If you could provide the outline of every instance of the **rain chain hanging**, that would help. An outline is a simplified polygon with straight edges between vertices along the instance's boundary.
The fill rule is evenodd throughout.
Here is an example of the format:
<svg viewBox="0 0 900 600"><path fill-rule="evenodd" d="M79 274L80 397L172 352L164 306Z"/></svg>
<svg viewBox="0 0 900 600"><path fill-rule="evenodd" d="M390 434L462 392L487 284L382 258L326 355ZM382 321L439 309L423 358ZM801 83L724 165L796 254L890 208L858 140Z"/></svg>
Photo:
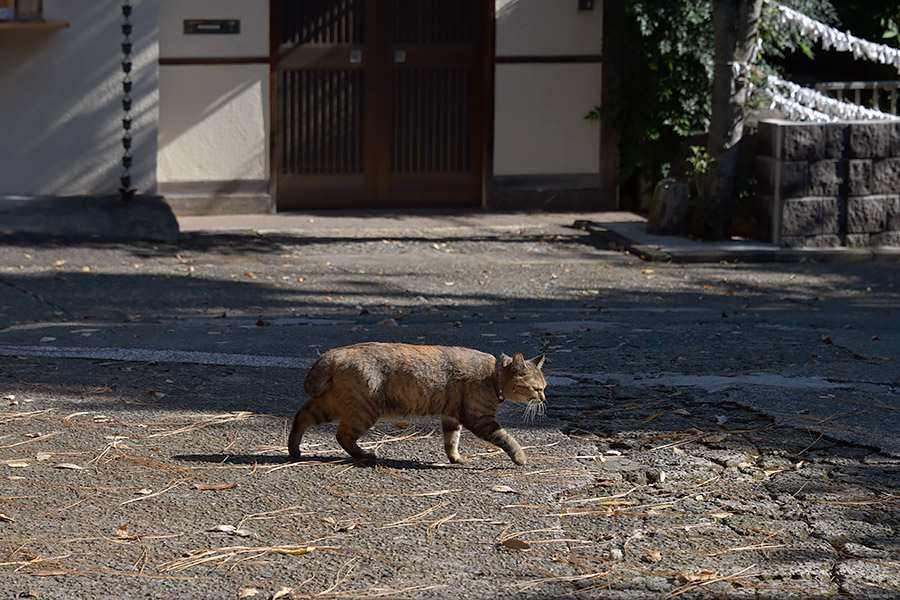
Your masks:
<svg viewBox="0 0 900 600"><path fill-rule="evenodd" d="M130 38L132 31L132 25L130 20L132 9L131 3L126 0L122 5L123 22L121 28L124 40L120 46L124 57L122 63L123 78L122 83L124 95L122 101L123 114L122 123L123 131L122 144L124 151L122 159L123 172L120 178L121 186L119 190L122 201L130 201L137 191L132 187L131 174L132 157L131 150L133 138L131 134L132 122L132 101L131 94L133 83L131 79L131 75L133 64L131 59L132 45Z"/></svg>

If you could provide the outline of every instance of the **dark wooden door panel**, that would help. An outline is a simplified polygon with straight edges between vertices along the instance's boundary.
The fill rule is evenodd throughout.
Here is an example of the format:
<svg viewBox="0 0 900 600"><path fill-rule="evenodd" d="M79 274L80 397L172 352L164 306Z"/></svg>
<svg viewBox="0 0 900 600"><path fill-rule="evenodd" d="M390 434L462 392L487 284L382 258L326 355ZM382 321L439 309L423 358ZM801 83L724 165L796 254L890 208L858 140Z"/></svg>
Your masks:
<svg viewBox="0 0 900 600"><path fill-rule="evenodd" d="M468 173L471 169L471 89L471 73L464 69L405 69L395 71L392 75L393 123L390 172L395 174L414 173Z"/></svg>
<svg viewBox="0 0 900 600"><path fill-rule="evenodd" d="M273 9L279 11L273 28L278 48L275 159L278 209L332 206L423 206L439 204L476 204L480 202L484 140L484 91L476 74L482 59L477 38L486 36L487 26L479 21L480 0L274 0Z"/></svg>

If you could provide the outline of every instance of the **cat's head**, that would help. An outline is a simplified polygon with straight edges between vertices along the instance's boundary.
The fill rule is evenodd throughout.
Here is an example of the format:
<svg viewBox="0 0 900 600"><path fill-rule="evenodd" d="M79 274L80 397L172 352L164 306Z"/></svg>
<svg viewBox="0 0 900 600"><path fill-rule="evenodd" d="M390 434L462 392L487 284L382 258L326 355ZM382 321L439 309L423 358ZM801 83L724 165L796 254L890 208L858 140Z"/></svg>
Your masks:
<svg viewBox="0 0 900 600"><path fill-rule="evenodd" d="M517 353L512 357L501 355L501 365L510 375L503 387L504 397L512 402L526 404L526 417L543 416L546 399L544 391L546 387L546 382L541 370L545 358L543 354L526 361L521 353Z"/></svg>

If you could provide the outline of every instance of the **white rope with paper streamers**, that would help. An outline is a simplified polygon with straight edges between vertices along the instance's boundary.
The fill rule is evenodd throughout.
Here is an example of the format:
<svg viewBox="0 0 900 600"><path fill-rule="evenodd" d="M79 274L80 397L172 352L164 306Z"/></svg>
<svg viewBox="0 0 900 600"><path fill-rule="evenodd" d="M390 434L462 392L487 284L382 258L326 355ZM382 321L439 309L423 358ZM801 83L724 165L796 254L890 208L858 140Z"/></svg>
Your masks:
<svg viewBox="0 0 900 600"><path fill-rule="evenodd" d="M830 115L814 110L780 94L771 93L767 89L764 93L770 96L770 108L781 110L787 117L789 121L805 121L823 123L838 121L839 119Z"/></svg>
<svg viewBox="0 0 900 600"><path fill-rule="evenodd" d="M900 117L845 101L841 101L813 89L804 87L797 84L780 78L775 75L765 75L757 70L753 70L757 75L765 78L764 86L760 91L772 99L774 104L784 109L791 118L800 117L808 120L820 122L830 120L891 120L900 121ZM793 105L801 106L806 110L801 110ZM745 72L750 69L744 68Z"/></svg>
<svg viewBox="0 0 900 600"><path fill-rule="evenodd" d="M779 23L792 25L803 35L815 41L821 41L823 49L828 50L833 47L836 51L852 52L855 58L863 58L883 64L893 66L900 71L900 49L889 46L868 41L852 35L849 31L843 32L811 18L774 0L764 0L779 11Z"/></svg>

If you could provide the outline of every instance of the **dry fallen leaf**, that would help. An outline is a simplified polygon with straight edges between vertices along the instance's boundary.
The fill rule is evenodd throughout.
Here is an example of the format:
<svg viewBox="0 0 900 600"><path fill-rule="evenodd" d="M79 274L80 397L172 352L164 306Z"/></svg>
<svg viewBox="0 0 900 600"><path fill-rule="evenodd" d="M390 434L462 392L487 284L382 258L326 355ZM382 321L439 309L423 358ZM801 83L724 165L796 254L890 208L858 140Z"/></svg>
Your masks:
<svg viewBox="0 0 900 600"><path fill-rule="evenodd" d="M2 513L0 513L0 522L14 522L15 520L11 517Z"/></svg>
<svg viewBox="0 0 900 600"><path fill-rule="evenodd" d="M314 547L275 547L270 551L275 554L287 555L291 555L295 556L302 555L312 552L317 548Z"/></svg>
<svg viewBox="0 0 900 600"><path fill-rule="evenodd" d="M60 469L79 470L79 471L83 469L83 467L79 465L71 463L60 463L52 466L55 468Z"/></svg>
<svg viewBox="0 0 900 600"><path fill-rule="evenodd" d="M675 577L678 582L684 584L710 581L718 578L719 576L716 571L701 571L697 573L691 573L684 571L679 571Z"/></svg>
<svg viewBox="0 0 900 600"><path fill-rule="evenodd" d="M237 487L237 483L215 484L209 484L195 483L194 487L199 490L210 491L217 491L229 489Z"/></svg>
<svg viewBox="0 0 900 600"><path fill-rule="evenodd" d="M521 540L517 538L509 538L500 543L500 545L510 549L521 550L529 550L531 546L528 542Z"/></svg>
<svg viewBox="0 0 900 600"><path fill-rule="evenodd" d="M8 467L13 468L25 468L29 466L28 463L22 462L12 462L7 464Z"/></svg>
<svg viewBox="0 0 900 600"><path fill-rule="evenodd" d="M660 551L652 550L647 552L643 558L645 562L656 563L662 561L662 556Z"/></svg>
<svg viewBox="0 0 900 600"><path fill-rule="evenodd" d="M116 533L116 537L120 539L127 540L135 540L139 539L137 535L130 534L128 530L128 524L123 524L117 529Z"/></svg>
<svg viewBox="0 0 900 600"><path fill-rule="evenodd" d="M242 588L239 592L239 599L250 598L258 595L262 592L255 588Z"/></svg>
<svg viewBox="0 0 900 600"><path fill-rule="evenodd" d="M643 422L648 422L653 420L666 414L666 411L661 411L652 414L643 419Z"/></svg>
<svg viewBox="0 0 900 600"><path fill-rule="evenodd" d="M491 488L492 491L502 493L514 493L518 494L519 492L508 486L504 485L496 485Z"/></svg>
<svg viewBox="0 0 900 600"><path fill-rule="evenodd" d="M292 594L293 588L285 586L281 588L272 595L272 600L277 600L284 597Z"/></svg>

